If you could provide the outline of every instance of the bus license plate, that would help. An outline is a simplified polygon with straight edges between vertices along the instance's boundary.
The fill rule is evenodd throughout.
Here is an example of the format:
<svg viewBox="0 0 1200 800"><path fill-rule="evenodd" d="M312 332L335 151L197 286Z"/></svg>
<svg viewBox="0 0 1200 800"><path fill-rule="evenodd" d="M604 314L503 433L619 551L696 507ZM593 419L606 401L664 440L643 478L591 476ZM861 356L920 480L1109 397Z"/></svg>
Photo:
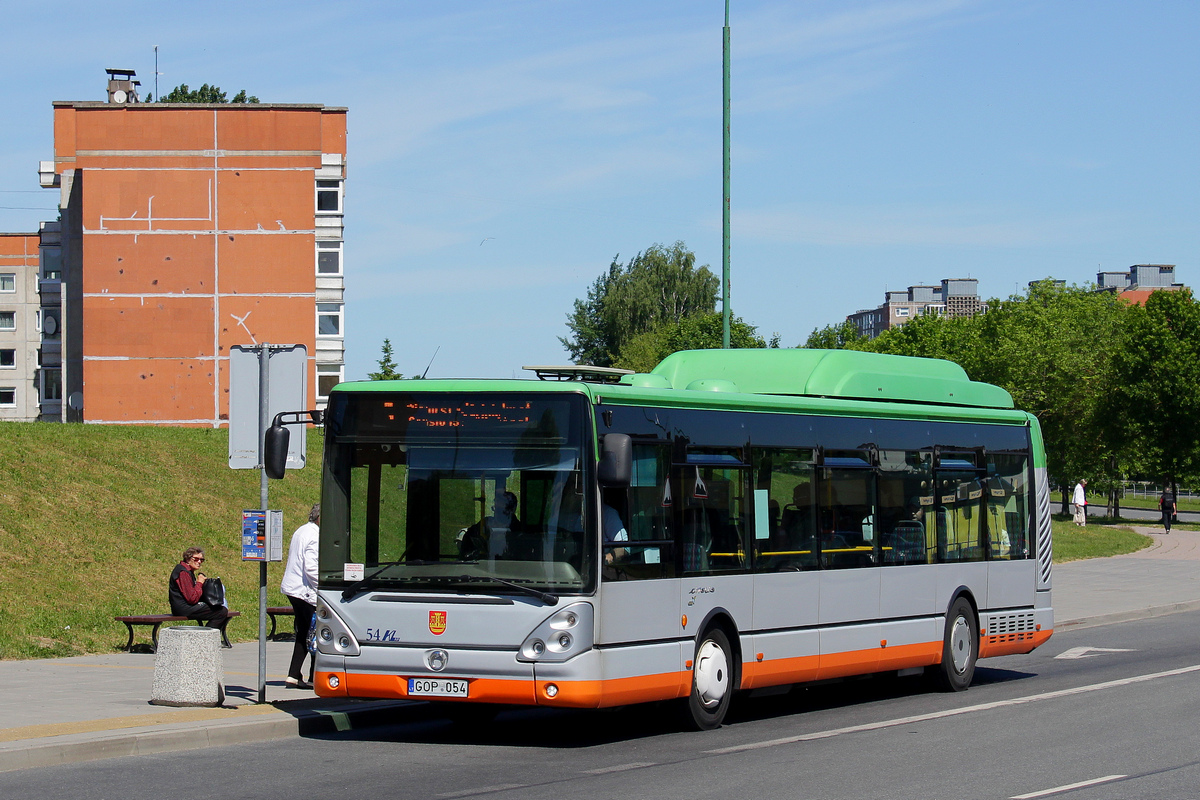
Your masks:
<svg viewBox="0 0 1200 800"><path fill-rule="evenodd" d="M408 696L429 696L468 697L468 681L459 679L444 679L408 678Z"/></svg>

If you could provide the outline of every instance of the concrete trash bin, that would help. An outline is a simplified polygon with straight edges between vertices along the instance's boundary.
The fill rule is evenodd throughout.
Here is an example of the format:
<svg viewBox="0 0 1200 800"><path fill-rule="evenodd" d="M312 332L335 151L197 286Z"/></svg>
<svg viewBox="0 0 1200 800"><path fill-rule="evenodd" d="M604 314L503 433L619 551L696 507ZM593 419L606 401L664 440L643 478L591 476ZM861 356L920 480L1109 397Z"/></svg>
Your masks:
<svg viewBox="0 0 1200 800"><path fill-rule="evenodd" d="M168 706L220 706L224 700L222 650L221 632L216 628L184 626L176 626L163 629L160 634L155 661L154 680L151 703Z"/></svg>

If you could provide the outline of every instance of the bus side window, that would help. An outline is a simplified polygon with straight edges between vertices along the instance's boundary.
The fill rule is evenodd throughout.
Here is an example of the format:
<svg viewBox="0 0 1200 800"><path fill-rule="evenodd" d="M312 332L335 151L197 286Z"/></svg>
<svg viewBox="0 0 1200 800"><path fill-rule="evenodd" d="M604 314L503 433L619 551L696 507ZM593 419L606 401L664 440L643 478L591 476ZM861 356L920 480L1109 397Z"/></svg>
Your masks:
<svg viewBox="0 0 1200 800"><path fill-rule="evenodd" d="M629 490L606 490L603 497L622 520L627 538L624 542L602 542L605 566L602 575L606 580L636 580L675 577L675 544L672 524L673 498L670 483L671 447L665 443L635 443L633 450L633 473Z"/></svg>
<svg viewBox="0 0 1200 800"><path fill-rule="evenodd" d="M761 572L794 571L817 569L818 564L814 517L814 486L812 476L813 451L809 449L765 449L755 448L751 460L755 467L754 484L757 491L767 491L769 520L764 524L755 520L755 570Z"/></svg>
<svg viewBox="0 0 1200 800"><path fill-rule="evenodd" d="M1029 514L1029 486L1026 455L1022 453L988 453L988 476L985 487L989 541L989 558L995 560L1013 560L1033 558L1033 549L1028 530Z"/></svg>

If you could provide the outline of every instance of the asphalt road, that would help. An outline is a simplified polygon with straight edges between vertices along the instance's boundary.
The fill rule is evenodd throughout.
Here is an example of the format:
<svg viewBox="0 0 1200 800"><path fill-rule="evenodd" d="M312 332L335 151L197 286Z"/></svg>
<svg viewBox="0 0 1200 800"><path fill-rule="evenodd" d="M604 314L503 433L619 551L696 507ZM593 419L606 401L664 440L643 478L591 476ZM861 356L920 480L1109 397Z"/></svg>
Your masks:
<svg viewBox="0 0 1200 800"><path fill-rule="evenodd" d="M740 797L933 799L1042 797L1101 798L1190 798L1200 785L1200 611L1150 619L1060 632L1034 654L981 661L971 690L957 694L933 693L920 678L873 678L796 690L776 696L740 698L723 729L706 733L681 731L669 707L636 707L607 712L506 711L490 724L448 721L440 708L420 704L399 712L393 726L299 740L292 739L191 752L185 755L143 756L0 774L0 797L161 798L255 797L265 800L311 797L446 798L477 797L499 800Z"/></svg>

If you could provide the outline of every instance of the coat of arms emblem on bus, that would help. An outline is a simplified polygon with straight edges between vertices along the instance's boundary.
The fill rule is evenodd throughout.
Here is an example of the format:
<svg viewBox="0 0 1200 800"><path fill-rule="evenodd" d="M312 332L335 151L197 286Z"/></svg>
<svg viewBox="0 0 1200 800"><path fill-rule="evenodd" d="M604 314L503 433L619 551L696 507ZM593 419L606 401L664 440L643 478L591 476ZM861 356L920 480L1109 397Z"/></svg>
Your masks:
<svg viewBox="0 0 1200 800"><path fill-rule="evenodd" d="M435 635L440 635L445 632L447 625L447 611L430 611L429 613L429 622L428 626L431 633Z"/></svg>

